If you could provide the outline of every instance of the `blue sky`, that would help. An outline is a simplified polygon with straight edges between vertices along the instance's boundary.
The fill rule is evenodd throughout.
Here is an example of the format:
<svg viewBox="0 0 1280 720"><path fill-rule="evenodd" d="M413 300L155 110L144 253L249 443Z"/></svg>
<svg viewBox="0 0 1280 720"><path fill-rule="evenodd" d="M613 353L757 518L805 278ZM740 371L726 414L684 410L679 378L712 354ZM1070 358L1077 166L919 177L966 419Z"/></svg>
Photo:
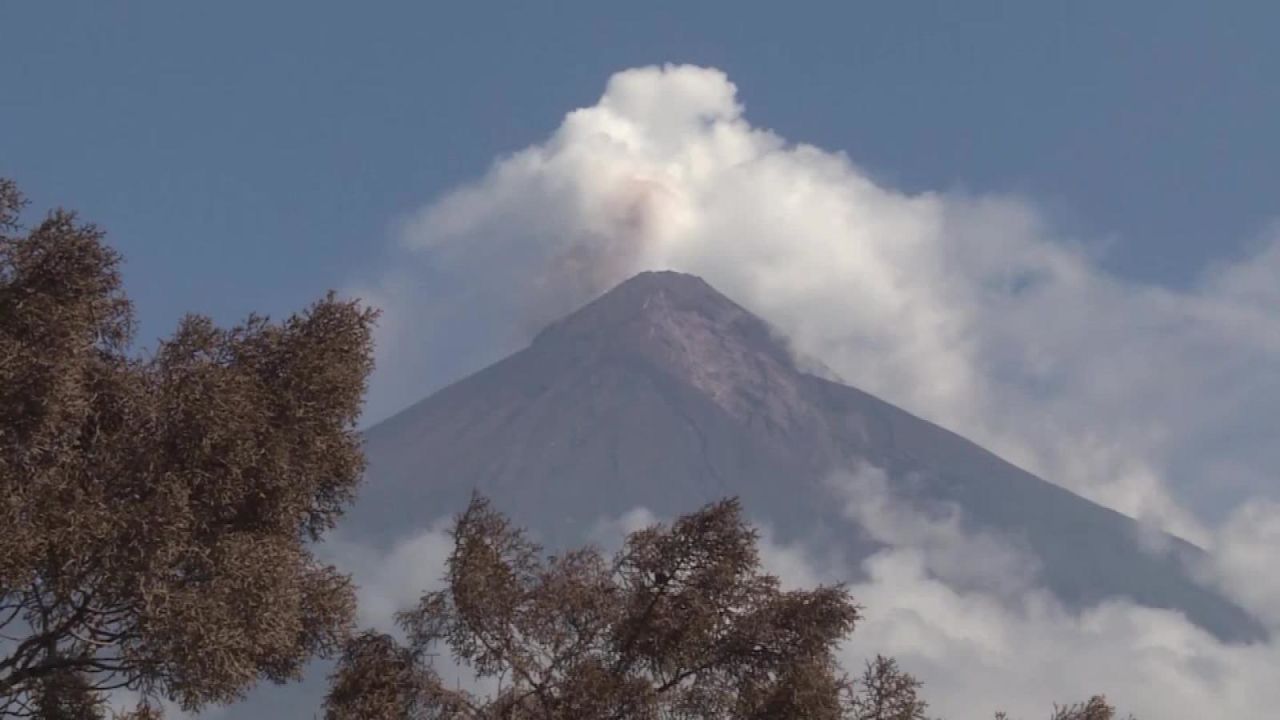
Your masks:
<svg viewBox="0 0 1280 720"><path fill-rule="evenodd" d="M65 204L106 227L128 258L128 282L141 312L143 340L165 335L179 313L195 309L228 321L254 309L285 313L383 260L391 224L405 213L554 129L567 109L593 103L611 73L628 67L670 61L716 66L732 77L755 125L829 149L842 149L872 175L897 188L1019 193L1034 198L1063 230L1108 248L1104 264L1122 275L1183 285L1207 263L1243 253L1273 215L1280 174L1272 140L1280 113L1280 56L1271 45L1280 14L1270 3L1245 3L1198 13L1199 3L834 3L781 12L768 3L340 3L4 3L0 18L0 66L7 69L0 101L0 170L19 181L37 206Z"/></svg>

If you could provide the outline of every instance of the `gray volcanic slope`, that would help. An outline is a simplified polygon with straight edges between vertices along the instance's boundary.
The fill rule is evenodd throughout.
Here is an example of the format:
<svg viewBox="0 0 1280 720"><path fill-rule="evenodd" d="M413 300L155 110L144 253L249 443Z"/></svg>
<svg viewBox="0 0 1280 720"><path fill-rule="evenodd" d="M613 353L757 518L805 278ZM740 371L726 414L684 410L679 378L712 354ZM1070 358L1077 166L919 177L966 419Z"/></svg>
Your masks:
<svg viewBox="0 0 1280 720"><path fill-rule="evenodd" d="M1067 604L1078 608L1120 595L1148 606L1177 609L1222 639L1249 640L1263 635L1259 625L1235 605L1193 581L1187 568L1202 554L1192 545L1171 537L1167 553L1144 551L1136 522L1022 471L961 437L858 390L798 371L785 347L762 321L693 276L667 272L640 274L540 333L531 346L437 393L368 431L369 478L347 524L387 540L463 507L476 488L552 547L582 541L597 521L642 506L666 518L725 495L739 496L751 517L768 522L785 540L823 538L851 558L865 557L877 544L843 520L823 482L833 473L867 463L885 469L896 492L930 506L955 503L968 526L1003 533L1039 558L1041 582Z"/></svg>

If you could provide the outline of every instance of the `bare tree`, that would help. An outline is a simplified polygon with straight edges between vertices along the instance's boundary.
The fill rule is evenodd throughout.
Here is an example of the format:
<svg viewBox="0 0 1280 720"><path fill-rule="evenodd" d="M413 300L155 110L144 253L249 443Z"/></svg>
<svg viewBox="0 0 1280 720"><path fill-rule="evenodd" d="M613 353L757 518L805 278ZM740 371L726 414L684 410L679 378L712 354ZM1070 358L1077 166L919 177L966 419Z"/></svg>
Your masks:
<svg viewBox="0 0 1280 720"><path fill-rule="evenodd" d="M918 692L923 683L911 675L901 670L894 659L878 655L875 659L867 662L864 672L854 686L850 700L851 720L926 720L927 703L919 697Z"/></svg>
<svg viewBox="0 0 1280 720"><path fill-rule="evenodd" d="M42 677L39 681L32 703L35 716L45 720L104 720L106 714L103 701L92 689L83 676L76 672L68 670L62 670Z"/></svg>
<svg viewBox="0 0 1280 720"><path fill-rule="evenodd" d="M1050 720L1113 720L1117 717L1115 708L1109 704L1104 697L1099 695L1091 698L1086 702L1063 706L1055 705L1052 715ZM1007 713L997 712L995 716L996 720L1008 720ZM1127 720L1134 720L1134 716L1128 715Z"/></svg>
<svg viewBox="0 0 1280 720"><path fill-rule="evenodd" d="M1116 716L1116 709L1108 703L1104 696L1094 696L1089 701L1066 706L1056 706L1051 720L1113 720ZM1128 720L1133 720L1131 715Z"/></svg>
<svg viewBox="0 0 1280 720"><path fill-rule="evenodd" d="M385 635L367 633L350 644L335 673L325 707L330 720L386 718L846 718L848 682L840 673L834 657L836 646L853 628L860 611L842 586L783 592L775 578L761 572L754 531L743 521L737 501L723 501L675 521L633 533L611 561L590 547L543 560L539 549L480 497L475 499L454 525L455 547L448 561L445 590L426 594L415 608L398 616L409 642L402 647ZM448 686L423 660L442 644L475 676L501 681L495 693L475 693Z"/></svg>
<svg viewBox="0 0 1280 720"><path fill-rule="evenodd" d="M145 358L131 351L133 316L120 282L118 256L104 244L102 231L58 210L27 231L18 220L24 201L13 182L0 180L0 554L0 715L56 716L55 706L85 718L106 691L123 687L147 697L167 697L190 709L236 699L260 679L293 679L307 658L339 649L353 618L354 594L348 578L314 559L307 545L328 529L351 497L364 466L356 423L370 364L372 312L331 296L278 324L257 316L227 330L198 315L184 318L174 335Z"/></svg>

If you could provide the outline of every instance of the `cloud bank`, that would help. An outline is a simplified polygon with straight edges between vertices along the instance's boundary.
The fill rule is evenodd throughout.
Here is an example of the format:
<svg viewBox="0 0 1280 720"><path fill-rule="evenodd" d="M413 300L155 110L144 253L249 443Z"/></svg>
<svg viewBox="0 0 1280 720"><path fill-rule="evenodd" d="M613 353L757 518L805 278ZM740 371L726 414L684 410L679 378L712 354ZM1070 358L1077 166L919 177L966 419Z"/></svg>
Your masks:
<svg viewBox="0 0 1280 720"><path fill-rule="evenodd" d="M868 579L852 586L853 593L866 607L866 618L844 650L842 664L855 669L877 653L892 655L926 683L926 695L941 718L989 718L996 707L1016 718L1042 717L1051 703L1082 700L1100 692L1139 718L1176 720L1212 717L1264 717L1273 713L1280 696L1273 679L1280 668L1280 643L1233 645L1221 643L1177 613L1114 601L1077 613L1066 610L1025 571L1035 563L998 537L963 533L955 517L926 514L894 496L874 467L835 481L831 490L846 500L846 516L891 546L863 563ZM1266 574L1273 565L1280 515L1255 508L1245 517L1235 519L1215 540L1214 571L1239 573L1224 589L1237 600L1273 609L1265 617L1274 633L1280 633L1276 584L1258 585L1245 579L1246 574ZM791 548L766 547L763 557L772 571L797 583L836 582L849 576L847 568ZM981 583L956 584L951 578L984 577ZM1260 548L1271 541L1269 553Z"/></svg>

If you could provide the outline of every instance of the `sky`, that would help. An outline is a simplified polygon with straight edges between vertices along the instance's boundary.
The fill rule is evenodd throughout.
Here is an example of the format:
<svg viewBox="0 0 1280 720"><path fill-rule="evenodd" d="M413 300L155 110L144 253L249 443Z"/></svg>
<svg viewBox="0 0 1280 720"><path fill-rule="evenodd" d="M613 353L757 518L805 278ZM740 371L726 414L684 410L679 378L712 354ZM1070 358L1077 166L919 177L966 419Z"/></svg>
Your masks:
<svg viewBox="0 0 1280 720"><path fill-rule="evenodd" d="M1019 193L1033 197L1074 237L1107 248L1104 264L1125 276L1178 285L1191 281L1202 266L1245 253L1271 219L1280 166L1268 151L1280 106L1280 59L1270 46L1280 12L1268 3L1236 3L1205 14L1195 2L963 3L831 3L783 13L768 3L380 3L374 8L339 2L207 3L0 2L0 65L7 69L0 101L0 166L21 183L37 206L66 205L105 226L125 254L145 340L164 336L180 313L192 309L230 320L256 309L285 313L381 261L396 218L554 129L567 109L593 103L610 74L629 67L677 61L721 68L741 89L755 124L821 147L844 150L874 176L897 188Z"/></svg>
<svg viewBox="0 0 1280 720"><path fill-rule="evenodd" d="M483 5L290 3L205 5L0 2L0 174L18 180L38 210L64 204L104 227L126 258L125 276L146 346L191 310L230 323L254 310L287 315L333 287L384 308L367 417L372 422L525 343L539 327L641 269L692 271L775 325L801 355L819 359L847 381L952 429L1070 490L1211 549L1207 579L1265 617L1280 604L1280 585L1260 582L1280 546L1280 451L1271 437L1280 417L1280 170L1272 144L1280 113L1280 55L1271 42L1280 12L1258 2L1202 13L1191 3L942 3L844 4L787 11L725 3ZM964 595L929 580L931 552L988 540L903 520L920 531L892 538L857 593L894 611L862 636L920 668L951 718L1003 691L1014 710L1046 701L1035 672L1081 693L1107 679L1149 717L1198 717L1223 706L1246 718L1277 701L1266 677L1280 665L1276 644L1226 648L1176 617L1121 605L1072 616L1031 587ZM350 537L335 551L366 580L361 612L376 625L441 556L438 522L377 563ZM767 554L780 574L803 581L841 577L830 559L772 546ZM1170 684L1182 694L1146 692Z"/></svg>

